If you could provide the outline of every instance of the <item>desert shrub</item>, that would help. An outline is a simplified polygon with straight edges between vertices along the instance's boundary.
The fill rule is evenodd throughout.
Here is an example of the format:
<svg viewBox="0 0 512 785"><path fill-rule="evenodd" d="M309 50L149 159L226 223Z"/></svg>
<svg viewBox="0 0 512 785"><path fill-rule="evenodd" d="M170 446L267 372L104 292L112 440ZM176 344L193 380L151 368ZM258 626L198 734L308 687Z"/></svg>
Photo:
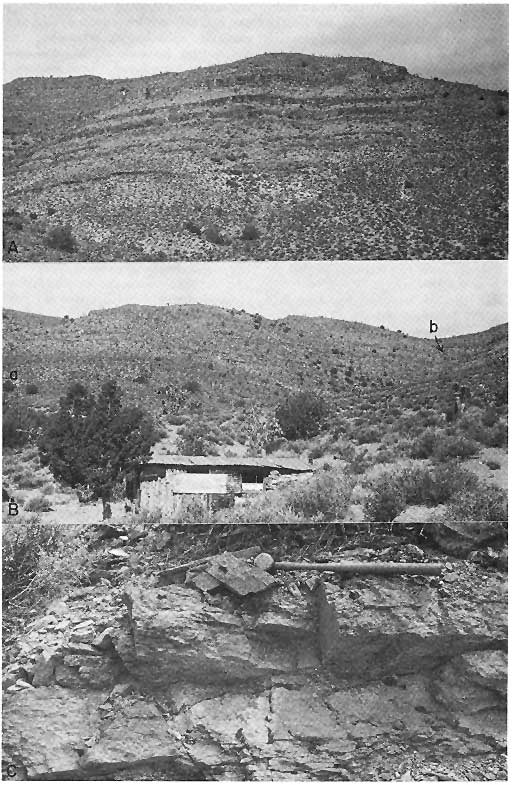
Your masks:
<svg viewBox="0 0 512 785"><path fill-rule="evenodd" d="M47 215L51 217L52 216L56 213L56 212L55 208L51 207L48 207L47 210Z"/></svg>
<svg viewBox="0 0 512 785"><path fill-rule="evenodd" d="M431 457L433 454L438 433L433 428L428 428L412 442L409 449L409 453L412 458L419 459L425 459Z"/></svg>
<svg viewBox="0 0 512 785"><path fill-rule="evenodd" d="M49 499L41 493L35 496L28 500L24 507L25 511L34 512L46 512L51 510L51 504Z"/></svg>
<svg viewBox="0 0 512 785"><path fill-rule="evenodd" d="M496 486L477 480L471 488L455 494L447 508L446 519L450 521L498 521L506 523L508 521L507 500L506 492Z"/></svg>
<svg viewBox="0 0 512 785"><path fill-rule="evenodd" d="M211 431L208 425L202 422L188 423L181 427L178 432L177 449L179 454L186 455L217 455L218 452L215 446L216 437Z"/></svg>
<svg viewBox="0 0 512 785"><path fill-rule="evenodd" d="M12 479L20 488L29 489L42 488L46 481L45 478L33 473L34 472L27 468L23 468L13 473Z"/></svg>
<svg viewBox="0 0 512 785"><path fill-rule="evenodd" d="M10 411L3 411L2 430L2 443L3 449L21 447L28 442L28 434L19 429L19 420L15 413Z"/></svg>
<svg viewBox="0 0 512 785"><path fill-rule="evenodd" d="M302 519L287 506L285 497L277 491L273 491L262 494L247 504L223 509L217 512L214 517L215 523L229 523L233 524L246 523L258 524L299 523Z"/></svg>
<svg viewBox="0 0 512 785"><path fill-rule="evenodd" d="M434 448L433 456L434 460L441 462L449 460L453 458L467 458L476 454L479 450L479 446L477 442L462 435L457 434L455 435L442 435L437 441Z"/></svg>
<svg viewBox="0 0 512 785"><path fill-rule="evenodd" d="M375 458L375 463L385 463L392 462L395 457L394 453L389 449L385 448L383 449L379 449Z"/></svg>
<svg viewBox="0 0 512 785"><path fill-rule="evenodd" d="M36 220L38 218L38 214L34 212L30 212L29 216L31 220Z"/></svg>
<svg viewBox="0 0 512 785"><path fill-rule="evenodd" d="M190 220L186 220L184 224L184 228L191 233L200 236L201 232L201 229L197 224Z"/></svg>
<svg viewBox="0 0 512 785"><path fill-rule="evenodd" d="M184 495L182 502L177 510L172 515L172 521L176 523L203 523L207 517L204 506L200 500L194 496L188 497Z"/></svg>
<svg viewBox="0 0 512 785"><path fill-rule="evenodd" d="M49 230L46 236L46 243L48 247L70 253L76 252L77 248L77 243L73 236L69 225L63 226L59 225Z"/></svg>
<svg viewBox="0 0 512 785"><path fill-rule="evenodd" d="M41 552L53 552L58 546L60 531L58 526L41 523L36 515L22 524L17 523L4 523L2 527L2 549L3 603L7 604L22 591L26 590L35 577Z"/></svg>
<svg viewBox="0 0 512 785"><path fill-rule="evenodd" d="M241 239L245 241L256 241L259 237L259 232L257 228L253 222L247 222L243 230L241 235Z"/></svg>
<svg viewBox="0 0 512 785"><path fill-rule="evenodd" d="M375 427L369 426L364 426L354 431L354 437L358 444L370 443L379 441L380 437L379 431Z"/></svg>
<svg viewBox="0 0 512 785"><path fill-rule="evenodd" d="M485 446L492 447L506 447L508 440L508 429L504 422L497 422L496 424L489 428L484 429L481 436L481 441Z"/></svg>
<svg viewBox="0 0 512 785"><path fill-rule="evenodd" d="M34 395L38 393L39 389L37 385L33 383L30 383L26 385L26 387L25 391L27 395Z"/></svg>
<svg viewBox="0 0 512 785"><path fill-rule="evenodd" d="M204 233L205 239L214 244L220 245L224 245L224 239L222 235L218 229L214 224L209 224Z"/></svg>
<svg viewBox="0 0 512 785"><path fill-rule="evenodd" d="M167 417L167 422L171 425L180 426L184 424L188 421L188 415L169 414Z"/></svg>
<svg viewBox="0 0 512 785"><path fill-rule="evenodd" d="M371 457L368 454L366 450L362 452L356 453L352 459L347 466L347 471L351 474L355 474L357 475L364 474L367 469L372 465L373 461Z"/></svg>
<svg viewBox="0 0 512 785"><path fill-rule="evenodd" d="M481 418L482 425L486 427L491 427L495 425L499 419L499 415L496 407L493 406L488 408L482 413Z"/></svg>
<svg viewBox="0 0 512 785"><path fill-rule="evenodd" d="M288 507L298 516L303 519L322 521L336 520L343 517L350 502L354 482L350 478L332 470L328 471L322 471L308 479L295 485L286 493L286 502Z"/></svg>
<svg viewBox="0 0 512 785"><path fill-rule="evenodd" d="M485 462L487 466L490 470L497 470L501 468L501 464L498 462L493 460L489 460Z"/></svg>
<svg viewBox="0 0 512 785"><path fill-rule="evenodd" d="M457 494L466 492L477 480L477 476L454 463L440 466L412 466L399 471L393 470L384 472L369 483L370 491L363 506L370 521L391 521L409 505L419 505L434 506L447 503Z"/></svg>
<svg viewBox="0 0 512 785"><path fill-rule="evenodd" d="M322 445L316 445L309 451L308 456L309 461L317 459L321 457L325 454L325 447Z"/></svg>
<svg viewBox="0 0 512 785"><path fill-rule="evenodd" d="M318 434L322 423L327 413L327 406L321 397L309 392L300 392L290 395L277 409L275 415L286 439L294 440L301 438L309 438Z"/></svg>
<svg viewBox="0 0 512 785"><path fill-rule="evenodd" d="M16 384L10 379L6 379L3 383L3 392L9 394L7 393L14 392L16 389Z"/></svg>
<svg viewBox="0 0 512 785"><path fill-rule="evenodd" d="M183 386L186 391L192 394L196 394L201 392L201 384L198 380L194 379L187 379Z"/></svg>

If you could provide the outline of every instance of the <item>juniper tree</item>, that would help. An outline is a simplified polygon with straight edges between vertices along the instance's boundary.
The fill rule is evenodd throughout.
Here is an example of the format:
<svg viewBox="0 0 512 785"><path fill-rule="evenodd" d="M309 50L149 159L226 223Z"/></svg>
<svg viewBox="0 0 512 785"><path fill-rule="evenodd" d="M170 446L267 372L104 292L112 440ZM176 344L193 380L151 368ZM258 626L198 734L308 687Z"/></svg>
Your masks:
<svg viewBox="0 0 512 785"><path fill-rule="evenodd" d="M149 417L138 407L122 407L122 392L115 381L108 380L102 386L97 399L81 384L73 384L61 399L58 412L51 418L40 439L39 448L42 464L48 466L55 478L73 487L80 485L89 486L96 498L102 498L104 515L114 486L127 475L133 475L138 465L149 459L151 448L157 439L157 433Z"/></svg>

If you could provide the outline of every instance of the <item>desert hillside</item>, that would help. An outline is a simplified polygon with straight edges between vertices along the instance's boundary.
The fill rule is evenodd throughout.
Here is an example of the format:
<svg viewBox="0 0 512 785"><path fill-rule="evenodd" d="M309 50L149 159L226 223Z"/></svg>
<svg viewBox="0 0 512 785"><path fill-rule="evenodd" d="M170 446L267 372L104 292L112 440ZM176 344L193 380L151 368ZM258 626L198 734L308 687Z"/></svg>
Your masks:
<svg viewBox="0 0 512 785"><path fill-rule="evenodd" d="M508 94L412 75L403 67L366 58L324 57L296 54L265 54L228 64L126 80L109 80L93 76L15 79L4 87L4 258L19 261L54 261L393 258L504 258L507 253L507 180ZM5 253L14 240L19 253Z"/></svg>
<svg viewBox="0 0 512 785"><path fill-rule="evenodd" d="M416 338L381 327L320 317L291 316L273 321L244 311L196 304L161 307L132 305L92 312L78 319L48 317L9 310L4 311L4 369L18 369L20 396L26 396L26 385L37 385L37 392L28 396L29 403L54 410L67 385L79 380L96 390L107 376L117 379L128 399L158 416L165 412L167 386L183 389L189 394L183 406L219 422L233 416L236 411L256 404L272 410L287 394L306 389L323 396L335 412L350 417L370 412L373 419L401 414L404 409L434 408L440 410L451 401L453 383L468 386L473 396L502 394L506 380L507 328L505 324L483 332L443 339L444 352L438 351L433 340Z"/></svg>

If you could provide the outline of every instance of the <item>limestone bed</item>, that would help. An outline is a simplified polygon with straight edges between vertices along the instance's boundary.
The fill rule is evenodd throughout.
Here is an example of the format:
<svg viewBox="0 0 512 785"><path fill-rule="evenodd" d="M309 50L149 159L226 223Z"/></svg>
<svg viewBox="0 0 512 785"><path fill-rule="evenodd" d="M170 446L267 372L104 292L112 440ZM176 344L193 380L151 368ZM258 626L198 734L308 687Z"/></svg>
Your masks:
<svg viewBox="0 0 512 785"><path fill-rule="evenodd" d="M140 578L118 587L103 584L78 590L51 604L45 616L34 621L12 649L4 673L4 764L17 779L146 780L379 780L505 779L507 606L505 575L470 563L451 560L441 580L422 577L371 577L320 581L304 580L243 600L224 592L208 595L184 585L157 586Z"/></svg>

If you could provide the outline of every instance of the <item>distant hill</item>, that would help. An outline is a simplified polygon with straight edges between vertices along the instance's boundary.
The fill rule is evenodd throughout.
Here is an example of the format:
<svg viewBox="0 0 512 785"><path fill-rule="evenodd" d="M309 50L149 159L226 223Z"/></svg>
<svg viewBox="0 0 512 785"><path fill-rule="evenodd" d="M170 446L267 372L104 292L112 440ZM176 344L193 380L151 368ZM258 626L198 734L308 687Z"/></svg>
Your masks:
<svg viewBox="0 0 512 785"><path fill-rule="evenodd" d="M78 380L96 392L107 376L117 379L125 393L125 400L141 405L165 423L166 385L186 390L183 412L217 424L242 417L253 404L271 411L291 392L308 389L323 396L330 405L333 417L370 417L376 422L383 417L389 422L406 410L417 410L423 407L440 411L453 397L453 383L468 385L473 396L481 396L484 391L501 394L506 388L507 328L506 324L478 333L443 339L444 352L437 351L433 339L419 339L381 327L318 317L291 316L273 321L246 312L199 305L160 307L130 305L94 312L74 320L53 318L7 310L3 313L4 372L17 368L20 381L19 394L29 405L54 410L69 384ZM26 395L26 384L37 385L37 394Z"/></svg>
<svg viewBox="0 0 512 785"><path fill-rule="evenodd" d="M504 258L507 253L507 182L508 94L412 75L402 66L356 57L320 57L297 54L265 54L228 64L126 80L109 80L93 76L17 79L4 86L4 258L18 261L399 258ZM75 251L63 250L59 239L48 242L48 231L67 223L76 242ZM19 254L5 252L14 240Z"/></svg>

